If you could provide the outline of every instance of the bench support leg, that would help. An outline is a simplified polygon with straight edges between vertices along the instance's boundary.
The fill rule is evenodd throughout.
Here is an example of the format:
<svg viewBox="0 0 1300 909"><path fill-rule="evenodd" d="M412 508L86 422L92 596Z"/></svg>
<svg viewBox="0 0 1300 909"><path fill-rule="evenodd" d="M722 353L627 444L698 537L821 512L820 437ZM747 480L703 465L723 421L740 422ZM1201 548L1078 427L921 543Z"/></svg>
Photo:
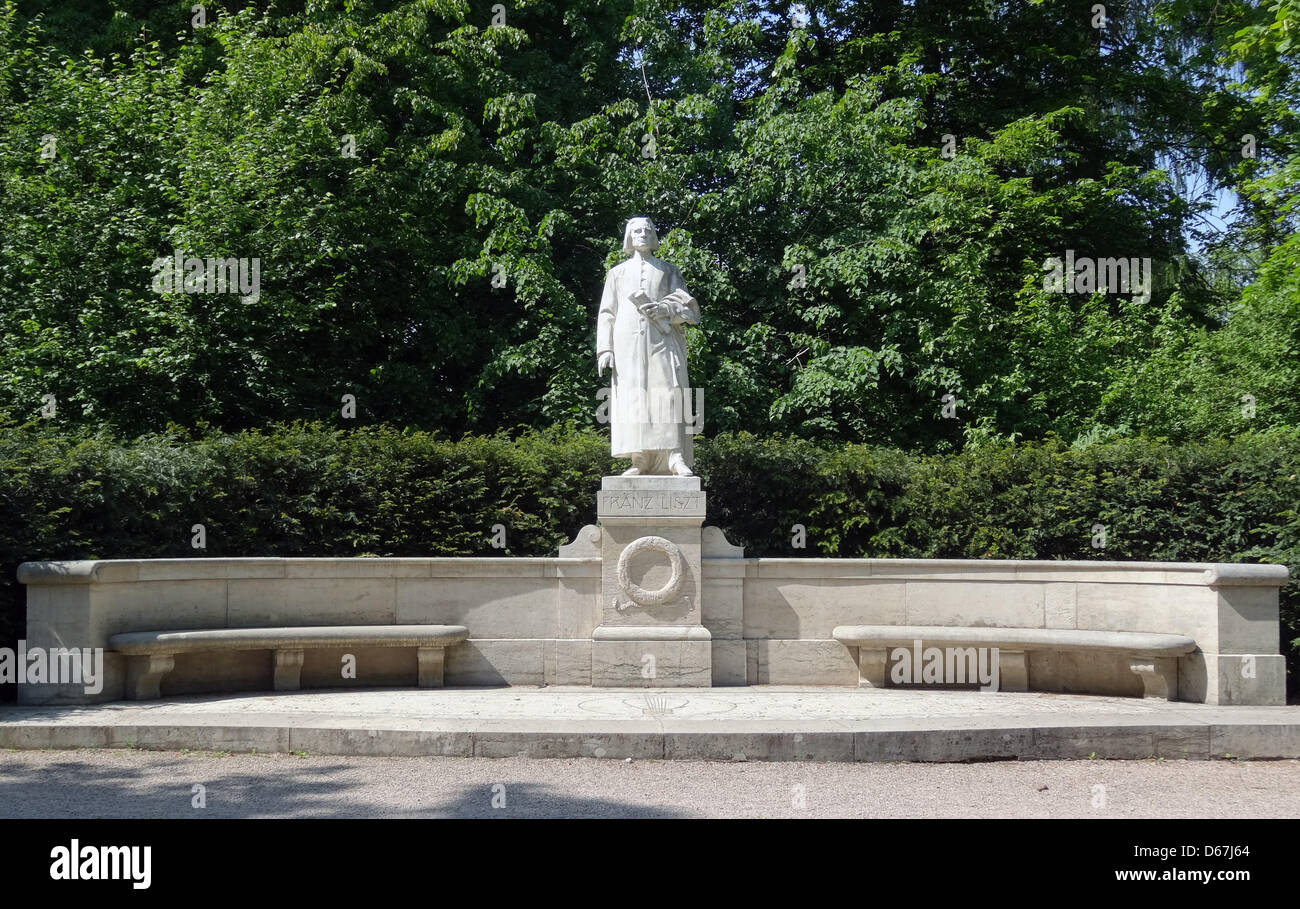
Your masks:
<svg viewBox="0 0 1300 909"><path fill-rule="evenodd" d="M160 684L162 677L174 669L174 654L148 654L150 655L129 656L127 663L127 692L130 699L135 700L156 699L160 697Z"/></svg>
<svg viewBox="0 0 1300 909"><path fill-rule="evenodd" d="M885 649L874 649L868 646L858 647L859 687L870 688L885 688L888 651Z"/></svg>
<svg viewBox="0 0 1300 909"><path fill-rule="evenodd" d="M445 647L420 647L417 652L418 666L418 688L444 688Z"/></svg>
<svg viewBox="0 0 1300 909"><path fill-rule="evenodd" d="M1165 699L1171 701L1177 701L1177 660L1173 658L1157 658L1153 659L1133 659L1130 664L1131 670L1142 678L1145 698Z"/></svg>
<svg viewBox="0 0 1300 909"><path fill-rule="evenodd" d="M1010 651L1003 649L998 649L999 669L999 690L1011 692L1028 692L1028 666L1026 653L1022 651Z"/></svg>
<svg viewBox="0 0 1300 909"><path fill-rule="evenodd" d="M275 664L274 681L274 690L279 691L294 691L300 689L300 674L304 659L304 650L285 649L274 651Z"/></svg>

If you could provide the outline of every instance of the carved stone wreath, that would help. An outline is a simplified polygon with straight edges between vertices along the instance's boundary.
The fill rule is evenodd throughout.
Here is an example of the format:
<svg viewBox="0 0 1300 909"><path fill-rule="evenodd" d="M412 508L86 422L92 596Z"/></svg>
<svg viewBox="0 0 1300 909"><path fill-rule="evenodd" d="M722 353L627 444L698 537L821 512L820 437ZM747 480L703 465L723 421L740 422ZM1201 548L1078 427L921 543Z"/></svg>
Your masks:
<svg viewBox="0 0 1300 909"><path fill-rule="evenodd" d="M637 539L627 546L620 555L617 564L617 581L622 592L631 600L641 606L655 606L664 605L677 599L683 581L685 570L684 558L679 548L669 540L658 536L646 536ZM642 552L657 551L667 554L671 569L671 576L665 585L657 590L648 591L631 581L629 571L630 561Z"/></svg>

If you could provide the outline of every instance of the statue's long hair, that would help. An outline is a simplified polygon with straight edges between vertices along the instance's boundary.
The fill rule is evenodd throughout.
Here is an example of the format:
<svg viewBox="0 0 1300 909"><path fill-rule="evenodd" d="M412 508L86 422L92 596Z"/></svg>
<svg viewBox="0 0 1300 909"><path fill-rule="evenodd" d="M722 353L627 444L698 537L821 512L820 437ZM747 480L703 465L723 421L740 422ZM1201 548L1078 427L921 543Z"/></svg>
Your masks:
<svg viewBox="0 0 1300 909"><path fill-rule="evenodd" d="M660 242L657 228L651 219L646 217L634 217L629 220L625 228L623 243L623 252L625 256L629 256L633 253L632 242L632 230L634 225L638 222L645 222L654 232L654 239L651 251L653 253L657 252Z"/></svg>

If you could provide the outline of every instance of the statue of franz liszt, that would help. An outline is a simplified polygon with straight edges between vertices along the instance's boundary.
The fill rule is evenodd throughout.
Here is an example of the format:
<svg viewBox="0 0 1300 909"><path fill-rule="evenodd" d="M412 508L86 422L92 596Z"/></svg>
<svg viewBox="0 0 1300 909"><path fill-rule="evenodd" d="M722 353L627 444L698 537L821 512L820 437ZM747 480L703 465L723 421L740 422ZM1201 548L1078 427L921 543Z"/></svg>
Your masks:
<svg viewBox="0 0 1300 909"><path fill-rule="evenodd" d="M610 404L611 450L614 457L632 459L632 466L624 476L655 474L692 475L693 452L686 421L692 417L684 325L699 323L699 303L687 292L680 269L654 256L659 246L656 228L648 218L632 218L626 225L622 251L631 257L608 272L599 311L596 343L598 374L602 376L607 367L612 369Z"/></svg>

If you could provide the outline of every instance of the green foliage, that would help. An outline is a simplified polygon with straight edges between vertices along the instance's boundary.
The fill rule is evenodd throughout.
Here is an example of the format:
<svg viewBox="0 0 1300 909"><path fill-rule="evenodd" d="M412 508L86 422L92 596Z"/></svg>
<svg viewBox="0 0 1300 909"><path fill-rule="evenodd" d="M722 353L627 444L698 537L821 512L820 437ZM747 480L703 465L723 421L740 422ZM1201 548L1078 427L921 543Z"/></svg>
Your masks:
<svg viewBox="0 0 1300 909"><path fill-rule="evenodd" d="M545 186L571 179L552 165L529 173L529 164L555 137L538 120L596 111L603 100L588 80L608 78L615 63L596 36L617 30L618 8L594 2L559 15L551 4L535 3L515 10L518 27L491 28L463 3L421 1L354 5L277 19L209 10L209 26L194 31L170 57L155 42L138 44L130 60L58 59L35 28L23 36L11 11L0 31L0 57L15 52L0 73L0 212L9 228L0 255L0 407L25 420L53 393L66 420L136 433L205 420L230 429L337 413L343 393L357 396L361 420L458 431L470 425L546 424L593 399L596 383L589 360L571 342L591 330L573 288L599 281L598 262L564 258L575 218ZM151 264L177 250L192 256L260 259L261 297L153 292ZM491 287L492 266L506 269L508 288ZM58 142L54 160L39 156L47 134ZM345 136L355 140L356 158L344 155Z"/></svg>
<svg viewBox="0 0 1300 909"><path fill-rule="evenodd" d="M1289 46L1263 13L1187 0L1162 6L1162 27L1117 2L1104 36L1060 4L812 4L809 28L791 29L784 2L534 1L510 4L506 25L492 27L489 9L456 0L212 3L206 28L192 28L186 4L26 0L0 7L0 409L21 423L54 394L62 421L134 434L204 421L232 432L284 419L335 419L344 393L357 396L359 421L458 433L589 420L599 387L590 350L599 290L629 214L655 216L704 313L690 340L694 383L706 389L711 428L947 451L985 438L1097 437L1145 428L1165 432L1162 384L1132 382L1153 357L1178 372L1188 339L1220 330L1214 314L1235 310L1239 288L1178 267L1198 210L1157 158L1178 137L1220 142L1245 119L1242 96L1207 79L1219 55L1236 54L1267 91L1251 116L1272 131L1267 159L1237 171L1216 157L1219 176L1244 181L1263 218L1282 212L1288 177L1275 174L1287 126ZM1159 277L1151 302L1043 292L1042 262L1071 248L1089 256L1152 257ZM152 291L151 263L174 252L261 260L261 297ZM1273 348L1256 357L1264 388L1284 387L1290 378ZM943 394L958 398L960 420L937 419ZM1279 249L1285 223L1256 244ZM42 159L43 136L57 139L57 155Z"/></svg>
<svg viewBox="0 0 1300 909"><path fill-rule="evenodd" d="M1249 203L1267 253L1260 272L1273 284L1286 284L1293 298L1300 294L1296 277L1300 270L1300 241L1296 229L1300 222L1300 8L1298 0L1274 0L1259 6L1258 12L1233 33L1223 54L1227 60L1242 67L1242 79L1223 92L1229 99L1215 98L1216 102L1231 107L1238 123L1256 131L1257 155L1242 158L1235 171L1243 179L1242 192Z"/></svg>
<svg viewBox="0 0 1300 909"><path fill-rule="evenodd" d="M1229 437L1245 432L1300 426L1300 320L1300 284L1295 279L1280 283L1268 278L1246 289L1224 326L1216 330L1195 329L1187 333L1171 325L1161 327L1162 343L1149 360L1118 379L1103 398L1097 432L1104 426L1139 427L1168 437L1183 439Z"/></svg>

